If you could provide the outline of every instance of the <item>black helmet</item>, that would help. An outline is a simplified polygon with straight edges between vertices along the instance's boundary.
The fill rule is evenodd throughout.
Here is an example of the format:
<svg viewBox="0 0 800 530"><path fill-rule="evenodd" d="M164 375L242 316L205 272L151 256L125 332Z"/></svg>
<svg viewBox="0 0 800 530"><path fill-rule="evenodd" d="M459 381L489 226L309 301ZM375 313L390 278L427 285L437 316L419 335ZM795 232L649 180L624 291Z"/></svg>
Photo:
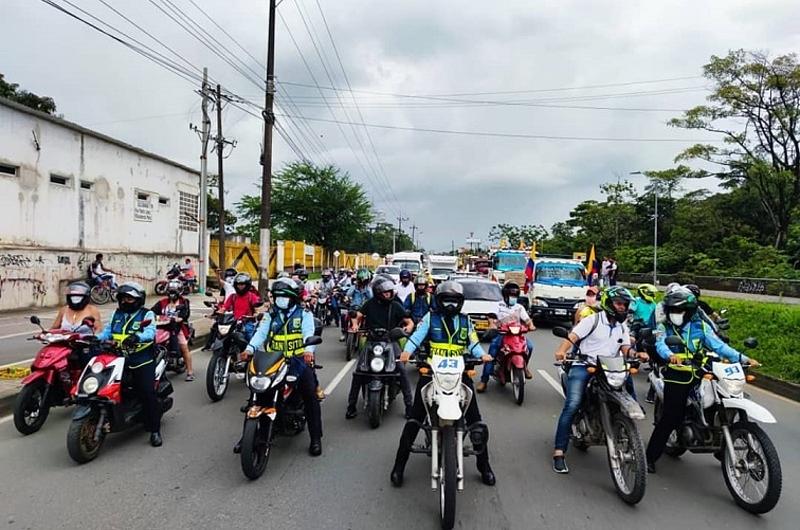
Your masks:
<svg viewBox="0 0 800 530"><path fill-rule="evenodd" d="M665 297L663 303L664 310L670 323L680 327L689 322L697 310L698 306L697 299L694 293L685 287L672 289Z"/></svg>
<svg viewBox="0 0 800 530"><path fill-rule="evenodd" d="M141 285L135 282L126 282L119 287L117 293L118 306L121 311L129 314L133 313L144 306L145 300L145 290ZM128 298L132 298L134 302L127 302Z"/></svg>
<svg viewBox="0 0 800 530"><path fill-rule="evenodd" d="M287 307L280 307L280 309L287 309L292 307L300 301L301 295L301 289L298 283L290 278L280 278L273 282L270 290L274 301L275 301L279 298L288 298L289 302Z"/></svg>
<svg viewBox="0 0 800 530"><path fill-rule="evenodd" d="M626 287L614 286L603 291L601 297L600 306L608 315L609 321L614 320L620 323L624 322L627 318L629 305L633 301L633 297ZM617 310L614 305L615 302L621 302L625 304L625 309L621 311Z"/></svg>
<svg viewBox="0 0 800 530"><path fill-rule="evenodd" d="M228 281L233 278L238 274L238 271L234 268L230 267L232 268L229 268L225 269L224 274L224 278L227 282Z"/></svg>
<svg viewBox="0 0 800 530"><path fill-rule="evenodd" d="M684 287L692 293L697 298L701 297L701 290L698 285L694 284L686 284Z"/></svg>
<svg viewBox="0 0 800 530"><path fill-rule="evenodd" d="M294 274L297 274L300 279L304 282L308 279L308 273L306 269L305 268L301 268L294 271Z"/></svg>
<svg viewBox="0 0 800 530"><path fill-rule="evenodd" d="M237 294L242 295L249 291L252 286L252 280L249 274L245 273L238 273L234 279L234 288Z"/></svg>
<svg viewBox="0 0 800 530"><path fill-rule="evenodd" d="M71 309L76 311L81 310L87 306L90 300L90 293L91 289L87 283L83 281L79 281L69 284L66 294L66 302Z"/></svg>
<svg viewBox="0 0 800 530"><path fill-rule="evenodd" d="M387 292L394 292L395 288L395 284L393 280L389 277L381 275L377 275L375 280L372 285L373 296L379 301L383 300L382 295Z"/></svg>
<svg viewBox="0 0 800 530"><path fill-rule="evenodd" d="M321 276L323 280L327 280L332 278L332 272L328 269L327 269L322 272Z"/></svg>
<svg viewBox="0 0 800 530"><path fill-rule="evenodd" d="M177 280L171 280L167 286L167 294L170 299L175 300L179 298L183 291L183 285L181 281Z"/></svg>
<svg viewBox="0 0 800 530"><path fill-rule="evenodd" d="M402 280L406 279L411 280L412 276L411 272L406 269L404 269L400 271L399 276L400 280Z"/></svg>
<svg viewBox="0 0 800 530"><path fill-rule="evenodd" d="M502 288L502 296L507 305L510 297L519 297L521 291L519 285L514 282L506 282Z"/></svg>
<svg viewBox="0 0 800 530"><path fill-rule="evenodd" d="M453 316L459 314L465 302L463 286L457 282L448 280L439 284L435 292L435 300L438 308L448 316Z"/></svg>

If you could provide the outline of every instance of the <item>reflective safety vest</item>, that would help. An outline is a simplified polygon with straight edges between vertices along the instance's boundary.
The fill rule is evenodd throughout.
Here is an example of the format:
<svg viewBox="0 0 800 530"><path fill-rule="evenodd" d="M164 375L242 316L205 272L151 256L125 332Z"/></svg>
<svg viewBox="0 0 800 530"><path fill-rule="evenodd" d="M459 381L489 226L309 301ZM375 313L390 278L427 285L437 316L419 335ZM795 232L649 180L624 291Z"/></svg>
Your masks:
<svg viewBox="0 0 800 530"><path fill-rule="evenodd" d="M682 336L679 330L675 328L672 324L668 324L672 330L674 335L679 337L683 340L684 348L682 352L673 354L684 363L679 365L673 364L669 364L664 375L664 381L679 384L690 384L699 380L696 367L692 364L687 364L688 361L692 361L696 352L703 350L703 335L692 338L692 322L687 325L687 333L686 337ZM703 333L707 332L708 328L706 323L702 321ZM707 360L707 356L703 355L701 363L705 364Z"/></svg>
<svg viewBox="0 0 800 530"><path fill-rule="evenodd" d="M449 329L453 324L452 319L444 317L437 312L430 312L430 329L429 333L430 349L430 354L447 357L454 357L463 355L467 347L470 343L469 330L469 318L465 315L459 314L457 318L457 323L455 329Z"/></svg>
<svg viewBox="0 0 800 530"><path fill-rule="evenodd" d="M270 312L271 324L269 346L269 351L278 351L283 353L284 357L290 357L302 355L305 350L302 330L303 308L298 305L282 324L278 319L281 314L277 311Z"/></svg>
<svg viewBox="0 0 800 530"><path fill-rule="evenodd" d="M147 312L145 308L141 308L133 314L129 315L120 311L115 311L112 317L111 324L111 329L112 339L119 345L128 337L142 330L141 324ZM129 368L137 368L153 361L152 351L154 342L151 341L147 342L139 342L134 349L134 353L129 355Z"/></svg>

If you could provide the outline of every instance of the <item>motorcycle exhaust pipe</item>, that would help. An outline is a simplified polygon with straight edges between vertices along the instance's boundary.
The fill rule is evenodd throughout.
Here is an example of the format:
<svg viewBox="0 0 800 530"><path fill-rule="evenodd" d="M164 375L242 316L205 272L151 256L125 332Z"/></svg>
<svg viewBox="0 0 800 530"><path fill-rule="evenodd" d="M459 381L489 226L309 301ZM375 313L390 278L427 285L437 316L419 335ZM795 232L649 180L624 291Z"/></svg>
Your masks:
<svg viewBox="0 0 800 530"><path fill-rule="evenodd" d="M438 487L439 471L439 461L438 441L439 429L431 429L431 464L432 468L431 479L431 484L432 490L436 491Z"/></svg>
<svg viewBox="0 0 800 530"><path fill-rule="evenodd" d="M463 491L464 487L463 459L464 455L464 444L463 446L464 433L463 429L456 429L456 440L457 448L456 446L457 456L457 487L458 491Z"/></svg>

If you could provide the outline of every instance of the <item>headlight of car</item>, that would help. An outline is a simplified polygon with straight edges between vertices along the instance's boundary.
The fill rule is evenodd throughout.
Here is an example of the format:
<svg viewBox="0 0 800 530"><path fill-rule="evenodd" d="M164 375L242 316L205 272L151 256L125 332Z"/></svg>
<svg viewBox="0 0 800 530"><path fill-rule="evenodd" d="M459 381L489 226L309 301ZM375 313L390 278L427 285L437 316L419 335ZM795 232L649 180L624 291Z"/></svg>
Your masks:
<svg viewBox="0 0 800 530"><path fill-rule="evenodd" d="M253 391L258 392L262 392L266 390L269 386L271 382L270 378L266 376L255 376L250 378L250 386Z"/></svg>
<svg viewBox="0 0 800 530"><path fill-rule="evenodd" d="M385 365L385 360L381 357L374 357L370 362L370 369L374 372L383 372Z"/></svg>
<svg viewBox="0 0 800 530"><path fill-rule="evenodd" d="M460 382L461 378L461 374L441 374L436 374L436 378L438 383L442 390L449 392L454 390Z"/></svg>
<svg viewBox="0 0 800 530"><path fill-rule="evenodd" d="M92 364L90 369L92 373L97 374L101 373L105 367L101 362L96 362Z"/></svg>
<svg viewBox="0 0 800 530"><path fill-rule="evenodd" d="M231 328L230 324L226 325L219 325L217 329L220 335L225 335L229 332Z"/></svg>
<svg viewBox="0 0 800 530"><path fill-rule="evenodd" d="M376 344L373 348L373 354L376 355L382 355L384 351L384 347L380 344Z"/></svg>
<svg viewBox="0 0 800 530"><path fill-rule="evenodd" d="M740 395L743 391L745 384L745 379L722 379L720 382L722 389L730 395Z"/></svg>
<svg viewBox="0 0 800 530"><path fill-rule="evenodd" d="M606 372L605 374L609 385L616 389L621 388L625 382L627 376L627 372Z"/></svg>
<svg viewBox="0 0 800 530"><path fill-rule="evenodd" d="M94 394L98 390L99 386L99 380L95 377L87 377L82 384L82 389L85 394Z"/></svg>
<svg viewBox="0 0 800 530"><path fill-rule="evenodd" d="M533 303L534 306L544 307L548 307L548 306L547 302L539 298L534 298Z"/></svg>

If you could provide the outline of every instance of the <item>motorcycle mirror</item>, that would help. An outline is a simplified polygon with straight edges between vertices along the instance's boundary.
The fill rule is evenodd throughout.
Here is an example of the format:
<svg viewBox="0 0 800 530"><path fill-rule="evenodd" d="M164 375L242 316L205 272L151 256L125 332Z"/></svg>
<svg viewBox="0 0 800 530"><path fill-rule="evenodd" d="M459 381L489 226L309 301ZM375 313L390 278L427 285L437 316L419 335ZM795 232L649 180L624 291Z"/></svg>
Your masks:
<svg viewBox="0 0 800 530"><path fill-rule="evenodd" d="M497 320L498 318L497 314L493 313L488 313L487 316L488 318L493 320Z"/></svg>
<svg viewBox="0 0 800 530"><path fill-rule="evenodd" d="M553 335L561 338L568 339L569 333L567 329L563 327L554 327L552 330Z"/></svg>
<svg viewBox="0 0 800 530"><path fill-rule="evenodd" d="M498 331L495 329L490 329L485 332L484 331L483 339L487 341L490 341L495 339L498 335Z"/></svg>
<svg viewBox="0 0 800 530"><path fill-rule="evenodd" d="M683 347L684 345L682 339L679 337L674 335L672 336L666 337L665 342L667 346Z"/></svg>
<svg viewBox="0 0 800 530"><path fill-rule="evenodd" d="M724 315L729 311L727 310L729 309L726 308L722 309L719 313L720 315Z"/></svg>
<svg viewBox="0 0 800 530"><path fill-rule="evenodd" d="M205 306L210 308L213 307L214 304L213 301L212 301L207 300L203 302Z"/></svg>
<svg viewBox="0 0 800 530"><path fill-rule="evenodd" d="M639 329L639 336L644 339L651 339L653 336L653 330L650 328L646 327Z"/></svg>
<svg viewBox="0 0 800 530"><path fill-rule="evenodd" d="M30 317L30 322L35 325L40 326L41 326L41 322L38 316L34 315L33 315L31 316Z"/></svg>
<svg viewBox="0 0 800 530"><path fill-rule="evenodd" d="M403 328L397 327L389 331L389 338L393 341L397 341L408 336Z"/></svg>
<svg viewBox="0 0 800 530"><path fill-rule="evenodd" d="M323 342L322 337L318 336L314 336L308 337L304 342L304 346L308 347L309 346L313 346L321 344Z"/></svg>
<svg viewBox="0 0 800 530"><path fill-rule="evenodd" d="M215 296L213 292L209 289L207 289L205 293L206 296L209 297L213 297Z"/></svg>
<svg viewBox="0 0 800 530"><path fill-rule="evenodd" d="M749 337L744 340L744 346L747 348L751 348L749 349L756 348L758 345L758 340L753 337Z"/></svg>

